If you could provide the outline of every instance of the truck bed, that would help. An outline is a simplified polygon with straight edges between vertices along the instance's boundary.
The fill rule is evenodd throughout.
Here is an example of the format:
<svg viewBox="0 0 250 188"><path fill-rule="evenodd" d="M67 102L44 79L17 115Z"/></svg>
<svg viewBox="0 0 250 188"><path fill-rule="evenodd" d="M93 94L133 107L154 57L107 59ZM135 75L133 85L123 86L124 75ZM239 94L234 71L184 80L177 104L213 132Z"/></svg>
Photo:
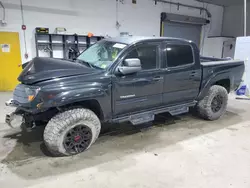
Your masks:
<svg viewBox="0 0 250 188"><path fill-rule="evenodd" d="M203 62L219 61L225 61L232 60L232 58L218 58L210 57L200 56L200 61Z"/></svg>
<svg viewBox="0 0 250 188"><path fill-rule="evenodd" d="M201 66L204 67L211 67L209 66L217 67L221 67L221 66L225 67L225 66L229 68L232 66L232 67L237 66L243 66L244 68L244 61L240 60L234 60L231 58L226 58L222 59L210 57L205 57L201 56L200 58Z"/></svg>
<svg viewBox="0 0 250 188"><path fill-rule="evenodd" d="M244 65L244 61L238 60L227 60L229 59L225 60L221 59L222 60L208 61L201 61L201 65L204 67L214 66L219 65L217 66L234 65Z"/></svg>
<svg viewBox="0 0 250 188"><path fill-rule="evenodd" d="M215 78L218 79L223 78L225 82L229 81L230 83L230 88L228 88L228 92L237 89L237 88L240 84L242 80L242 76L245 68L244 61L238 60L232 60L231 58L223 59L214 58L206 57L200 57L201 66L202 70L202 79L201 88L206 87L206 84L210 82ZM213 81L216 82L216 81L217 80Z"/></svg>

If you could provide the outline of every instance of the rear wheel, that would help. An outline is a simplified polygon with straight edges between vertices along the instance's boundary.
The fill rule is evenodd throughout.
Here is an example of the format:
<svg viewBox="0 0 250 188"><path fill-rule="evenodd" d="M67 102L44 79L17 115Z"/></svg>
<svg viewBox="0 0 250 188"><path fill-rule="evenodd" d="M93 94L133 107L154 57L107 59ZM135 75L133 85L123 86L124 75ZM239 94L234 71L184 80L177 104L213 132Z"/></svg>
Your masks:
<svg viewBox="0 0 250 188"><path fill-rule="evenodd" d="M57 115L51 119L45 128L44 135L44 140L45 144L50 152L54 155L58 156L63 155L74 155L82 152L86 150L95 142L98 137L100 132L101 126L100 122L97 116L91 110L79 108L80 109L74 109L63 112Z"/></svg>
<svg viewBox="0 0 250 188"><path fill-rule="evenodd" d="M217 85L213 85L209 90L207 94L202 100L198 102L197 106L197 110L200 116L205 119L210 120L215 120L220 118L226 111L228 100L228 95L227 91L224 87Z"/></svg>

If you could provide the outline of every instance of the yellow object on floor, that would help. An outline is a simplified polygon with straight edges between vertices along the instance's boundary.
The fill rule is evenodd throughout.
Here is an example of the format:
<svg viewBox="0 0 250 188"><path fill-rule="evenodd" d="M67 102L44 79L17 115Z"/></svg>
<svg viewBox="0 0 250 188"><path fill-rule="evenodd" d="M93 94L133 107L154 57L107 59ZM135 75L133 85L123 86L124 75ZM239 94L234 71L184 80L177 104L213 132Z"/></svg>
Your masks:
<svg viewBox="0 0 250 188"><path fill-rule="evenodd" d="M17 77L18 77L22 69L19 65L22 63L21 60L20 46L19 33L15 32L0 32L0 91L11 91L15 88L18 83Z"/></svg>

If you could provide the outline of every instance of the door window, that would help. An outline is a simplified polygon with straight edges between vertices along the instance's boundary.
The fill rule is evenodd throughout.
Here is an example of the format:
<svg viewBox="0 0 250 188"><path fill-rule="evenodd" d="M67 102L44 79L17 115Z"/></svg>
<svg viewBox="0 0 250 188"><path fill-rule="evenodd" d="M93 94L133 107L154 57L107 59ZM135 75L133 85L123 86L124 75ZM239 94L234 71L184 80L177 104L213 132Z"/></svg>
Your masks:
<svg viewBox="0 0 250 188"><path fill-rule="evenodd" d="M191 46L187 45L179 45L173 44L175 45L168 45L165 50L164 50L166 54L167 64L168 67L176 67L191 64L194 62L193 53Z"/></svg>
<svg viewBox="0 0 250 188"><path fill-rule="evenodd" d="M136 58L140 59L142 68L142 70L156 69L157 65L157 53L158 45L156 44L144 44L136 47L126 55L125 59Z"/></svg>

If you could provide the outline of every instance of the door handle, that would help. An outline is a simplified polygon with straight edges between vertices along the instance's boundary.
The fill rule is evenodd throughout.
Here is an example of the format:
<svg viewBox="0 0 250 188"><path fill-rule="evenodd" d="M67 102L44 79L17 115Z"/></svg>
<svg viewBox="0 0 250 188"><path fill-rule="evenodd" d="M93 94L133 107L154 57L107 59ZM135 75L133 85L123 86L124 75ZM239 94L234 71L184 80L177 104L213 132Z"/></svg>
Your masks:
<svg viewBox="0 0 250 188"><path fill-rule="evenodd" d="M163 77L159 76L157 76L152 79L154 81L158 81L163 80Z"/></svg>
<svg viewBox="0 0 250 188"><path fill-rule="evenodd" d="M197 72L193 72L188 76L191 78L193 78L197 76L199 74Z"/></svg>

